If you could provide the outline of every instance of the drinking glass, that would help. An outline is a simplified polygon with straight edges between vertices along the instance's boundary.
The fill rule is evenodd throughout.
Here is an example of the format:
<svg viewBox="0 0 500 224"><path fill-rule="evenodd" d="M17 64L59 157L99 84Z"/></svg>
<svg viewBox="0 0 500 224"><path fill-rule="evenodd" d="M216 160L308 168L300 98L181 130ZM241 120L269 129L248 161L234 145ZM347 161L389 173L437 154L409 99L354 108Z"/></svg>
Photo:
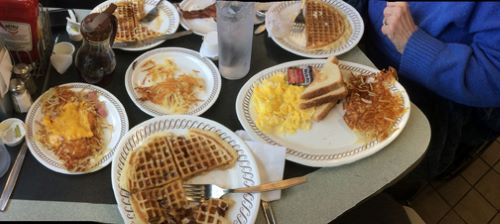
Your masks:
<svg viewBox="0 0 500 224"><path fill-rule="evenodd" d="M218 60L220 73L224 78L232 80L243 78L249 71L252 48L253 33L254 17L255 17L254 2L224 1L217 1L217 22L218 44L219 59Z"/></svg>

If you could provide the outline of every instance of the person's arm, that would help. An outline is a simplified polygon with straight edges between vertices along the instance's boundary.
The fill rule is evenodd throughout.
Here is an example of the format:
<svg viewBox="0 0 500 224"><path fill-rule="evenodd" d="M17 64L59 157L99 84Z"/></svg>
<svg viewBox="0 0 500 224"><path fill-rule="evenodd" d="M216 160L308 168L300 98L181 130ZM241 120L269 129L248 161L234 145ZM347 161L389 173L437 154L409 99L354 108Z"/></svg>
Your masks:
<svg viewBox="0 0 500 224"><path fill-rule="evenodd" d="M441 41L430 35L423 30L419 29L412 34L406 44L401 58L399 70L406 77L416 81L438 94L446 98L465 105L480 107L500 107L500 26L498 22L500 17L490 13L497 13L494 9L498 9L498 5L490 7L482 5L483 11L480 7L474 13L470 21L470 32L474 33L471 44L447 43Z"/></svg>

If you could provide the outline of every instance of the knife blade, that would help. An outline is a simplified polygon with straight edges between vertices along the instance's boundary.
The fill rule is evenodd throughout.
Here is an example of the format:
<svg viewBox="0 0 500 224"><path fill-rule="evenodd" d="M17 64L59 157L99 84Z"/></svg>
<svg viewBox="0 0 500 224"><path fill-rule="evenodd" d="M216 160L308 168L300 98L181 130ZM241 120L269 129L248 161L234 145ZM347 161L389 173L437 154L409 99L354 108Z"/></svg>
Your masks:
<svg viewBox="0 0 500 224"><path fill-rule="evenodd" d="M185 30L187 31L182 31L171 34L166 34L158 36L147 41L150 42L155 42L165 40L169 40L174 39L192 34L194 32L190 30ZM141 42L114 42L113 47L114 48L134 47L135 47Z"/></svg>
<svg viewBox="0 0 500 224"><path fill-rule="evenodd" d="M276 224L276 222L272 208L268 202L269 201L261 200L261 204L265 218L267 222L267 224Z"/></svg>
<svg viewBox="0 0 500 224"><path fill-rule="evenodd" d="M14 188L15 185L25 157L27 149L27 145L26 140L21 147L21 148L17 156L13 166L8 177L5 187L0 197L0 211L4 212L7 205Z"/></svg>

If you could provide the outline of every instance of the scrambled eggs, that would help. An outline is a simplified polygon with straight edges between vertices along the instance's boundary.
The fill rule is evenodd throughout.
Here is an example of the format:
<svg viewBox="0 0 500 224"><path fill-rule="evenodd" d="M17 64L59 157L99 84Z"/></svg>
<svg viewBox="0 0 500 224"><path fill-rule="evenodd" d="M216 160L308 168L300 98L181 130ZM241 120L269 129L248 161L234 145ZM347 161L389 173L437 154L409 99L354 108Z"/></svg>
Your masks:
<svg viewBox="0 0 500 224"><path fill-rule="evenodd" d="M254 88L254 92L251 99L251 103L253 107L255 118L255 123L260 130L266 133L289 134L293 134L299 129L310 129L314 112L314 108L303 110L298 107L300 96L304 89L302 86L289 85L286 80L284 73L279 73L262 81L259 85Z"/></svg>

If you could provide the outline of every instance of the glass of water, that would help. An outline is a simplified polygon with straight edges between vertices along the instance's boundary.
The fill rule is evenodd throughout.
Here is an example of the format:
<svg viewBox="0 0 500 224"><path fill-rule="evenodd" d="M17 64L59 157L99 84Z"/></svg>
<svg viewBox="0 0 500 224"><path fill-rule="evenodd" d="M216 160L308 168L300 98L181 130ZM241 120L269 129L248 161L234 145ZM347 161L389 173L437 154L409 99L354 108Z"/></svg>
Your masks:
<svg viewBox="0 0 500 224"><path fill-rule="evenodd" d="M243 78L249 71L251 58L254 20L255 15L254 2L224 1L217 1L217 22L218 44L219 59L218 60L220 73L224 78L232 80Z"/></svg>

